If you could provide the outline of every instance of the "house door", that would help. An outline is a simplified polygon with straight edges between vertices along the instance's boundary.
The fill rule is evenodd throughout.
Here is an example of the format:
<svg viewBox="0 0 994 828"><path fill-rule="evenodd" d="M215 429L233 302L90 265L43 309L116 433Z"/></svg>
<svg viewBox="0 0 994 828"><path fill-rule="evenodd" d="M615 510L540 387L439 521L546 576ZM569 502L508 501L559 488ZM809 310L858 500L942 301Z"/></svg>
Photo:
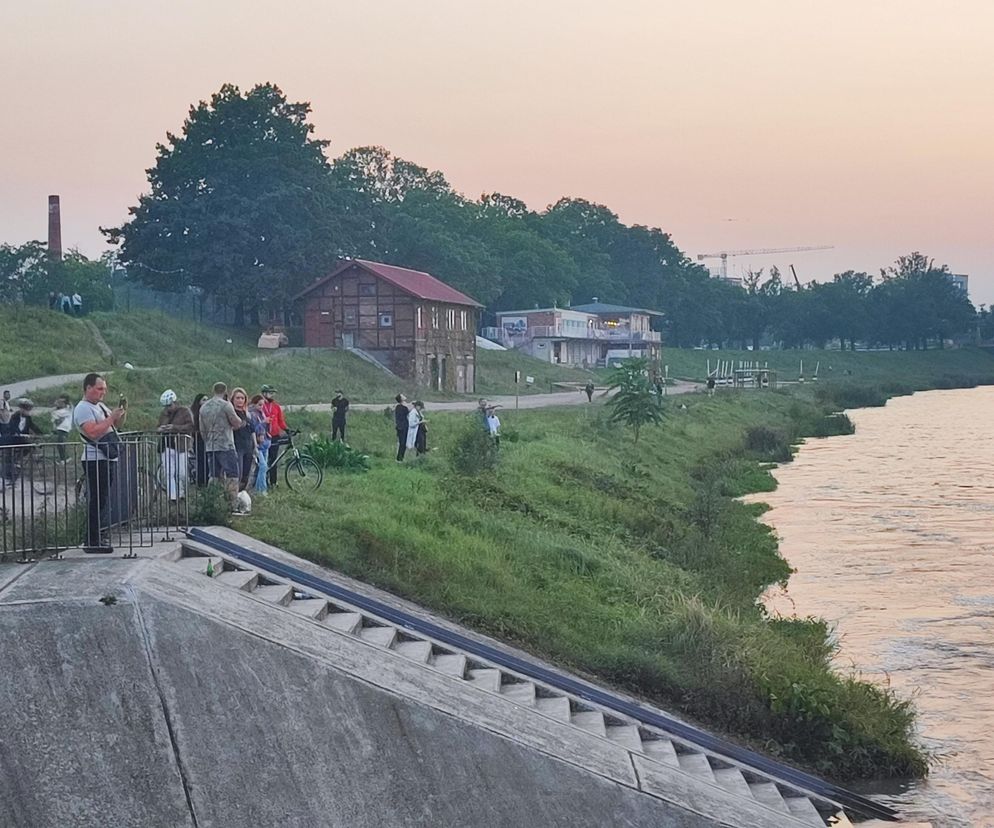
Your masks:
<svg viewBox="0 0 994 828"><path fill-rule="evenodd" d="M465 393L475 393L475 365L469 362L466 366Z"/></svg>
<svg viewBox="0 0 994 828"><path fill-rule="evenodd" d="M354 348L354 332L342 332L342 347L346 349Z"/></svg>
<svg viewBox="0 0 994 828"><path fill-rule="evenodd" d="M440 367L439 360L436 356L432 356L430 360L430 375L431 387L435 390L439 390L438 382Z"/></svg>

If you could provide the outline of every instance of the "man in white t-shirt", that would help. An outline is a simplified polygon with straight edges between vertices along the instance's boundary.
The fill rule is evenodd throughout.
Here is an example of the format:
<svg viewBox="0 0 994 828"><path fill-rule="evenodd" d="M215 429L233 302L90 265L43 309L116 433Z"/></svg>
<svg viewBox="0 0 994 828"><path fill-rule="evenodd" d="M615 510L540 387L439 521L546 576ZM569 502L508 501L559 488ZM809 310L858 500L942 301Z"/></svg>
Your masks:
<svg viewBox="0 0 994 828"><path fill-rule="evenodd" d="M116 451L106 444L109 435L116 435L116 428L124 421L126 414L126 402L122 399L120 406L112 411L103 402L108 387L104 378L95 372L86 375L83 382L83 397L74 408L72 421L84 439L83 463L87 478L87 536L83 551L87 553L112 553L112 546L101 542L101 529L107 518L106 512L110 490L113 485L117 464Z"/></svg>
<svg viewBox="0 0 994 828"><path fill-rule="evenodd" d="M83 301L81 296L78 291L75 291L71 298L72 305L74 313L77 317L82 315L82 311Z"/></svg>

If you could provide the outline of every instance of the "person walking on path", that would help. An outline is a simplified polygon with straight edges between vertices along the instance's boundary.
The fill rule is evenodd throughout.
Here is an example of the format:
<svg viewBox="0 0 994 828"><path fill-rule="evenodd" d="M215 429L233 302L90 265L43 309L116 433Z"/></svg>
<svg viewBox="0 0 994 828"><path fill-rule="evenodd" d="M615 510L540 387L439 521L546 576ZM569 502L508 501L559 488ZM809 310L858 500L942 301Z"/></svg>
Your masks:
<svg viewBox="0 0 994 828"><path fill-rule="evenodd" d="M425 404L420 400L416 400L410 409L408 415L408 427L406 449L415 449L417 457L427 452L426 444L427 434L426 420L423 413Z"/></svg>
<svg viewBox="0 0 994 828"><path fill-rule="evenodd" d="M595 388L595 387L592 381L588 381L583 389L586 394L588 401L588 403L592 402L592 398Z"/></svg>
<svg viewBox="0 0 994 828"><path fill-rule="evenodd" d="M236 414L244 425L234 432L235 448L238 455L240 467L239 484L238 491L245 491L248 487L249 477L258 452L257 434L255 424L249 414L247 393L243 388L237 387L231 392L230 399Z"/></svg>
<svg viewBox="0 0 994 828"><path fill-rule="evenodd" d="M77 289L73 294L71 298L72 307L75 316L80 317L83 313L83 300Z"/></svg>
<svg viewBox="0 0 994 828"><path fill-rule="evenodd" d="M82 459L87 479L87 521L86 544L82 550L87 553L112 553L112 546L101 542L101 532L105 519L109 526L109 517L106 513L109 496L116 474L119 449L119 438L116 430L126 417L126 401L121 400L121 405L112 411L103 403L107 390L106 380L99 373L89 373L83 379L83 398L75 405L72 421L79 431L85 443Z"/></svg>
<svg viewBox="0 0 994 828"><path fill-rule="evenodd" d="M706 385L707 389L707 394L709 397L713 397L715 393L715 389L716 383L714 376L710 375L707 379Z"/></svg>
<svg viewBox="0 0 994 828"><path fill-rule="evenodd" d="M189 408L178 404L176 392L168 388L160 397L161 411L158 422L157 431L161 435L159 447L161 464L168 498L173 501L185 498L188 486L189 464L189 452L195 431L194 418Z"/></svg>
<svg viewBox="0 0 994 828"><path fill-rule="evenodd" d="M261 407L262 412L268 423L268 433L270 440L267 459L268 465L267 481L269 488L277 485L277 469L274 464L278 456L280 445L285 442L284 434L288 429L282 408L275 399L277 392L276 388L267 384L262 386L261 391L264 400Z"/></svg>
<svg viewBox="0 0 994 828"><path fill-rule="evenodd" d="M399 394L395 397L396 405L394 409L395 427L398 440L397 462L403 462L407 448L409 423L408 419L410 411L406 398L403 394Z"/></svg>
<svg viewBox="0 0 994 828"><path fill-rule="evenodd" d="M220 480L234 510L240 475L239 459L235 448L234 431L243 427L243 422L236 413L231 403L226 399L227 387L224 382L216 382L213 387L213 396L201 406L199 414L199 428L204 441L209 474L212 478Z"/></svg>
<svg viewBox="0 0 994 828"><path fill-rule="evenodd" d="M66 443L72 427L72 419L73 411L68 396L61 396L56 401L55 406L51 414L54 430L54 435L58 450L60 463L64 465L67 461Z"/></svg>
<svg viewBox="0 0 994 828"><path fill-rule="evenodd" d="M346 441L345 433L346 427L346 417L350 404L349 400L344 396L344 392L339 388L336 392L331 404L333 410L332 421L332 442L338 437L344 444Z"/></svg>

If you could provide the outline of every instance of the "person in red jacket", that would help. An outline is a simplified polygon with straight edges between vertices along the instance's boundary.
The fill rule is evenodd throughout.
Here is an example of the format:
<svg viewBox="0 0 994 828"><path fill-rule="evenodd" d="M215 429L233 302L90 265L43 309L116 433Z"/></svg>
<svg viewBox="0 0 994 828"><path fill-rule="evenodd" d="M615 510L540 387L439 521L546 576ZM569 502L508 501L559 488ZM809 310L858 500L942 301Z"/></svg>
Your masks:
<svg viewBox="0 0 994 828"><path fill-rule="evenodd" d="M268 431L271 441L267 458L269 465L267 476L267 481L270 488L277 484L277 470L275 466L275 461L281 445L285 442L285 434L288 428L282 408L274 398L278 390L274 387L267 384L262 386L261 391L264 399L260 409L268 425Z"/></svg>

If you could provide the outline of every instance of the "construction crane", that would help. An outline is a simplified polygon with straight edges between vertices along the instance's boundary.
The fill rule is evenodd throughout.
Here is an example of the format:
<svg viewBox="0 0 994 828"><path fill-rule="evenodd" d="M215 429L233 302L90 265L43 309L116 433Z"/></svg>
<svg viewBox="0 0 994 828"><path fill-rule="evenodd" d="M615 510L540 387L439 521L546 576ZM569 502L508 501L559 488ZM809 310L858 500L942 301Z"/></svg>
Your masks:
<svg viewBox="0 0 994 828"><path fill-rule="evenodd" d="M765 255L783 253L811 251L833 249L834 245L822 245L818 246L807 246L742 250L724 251L697 255L698 262L710 258L721 258L720 273L722 279L728 279L728 271L727 266L729 257L747 255Z"/></svg>

